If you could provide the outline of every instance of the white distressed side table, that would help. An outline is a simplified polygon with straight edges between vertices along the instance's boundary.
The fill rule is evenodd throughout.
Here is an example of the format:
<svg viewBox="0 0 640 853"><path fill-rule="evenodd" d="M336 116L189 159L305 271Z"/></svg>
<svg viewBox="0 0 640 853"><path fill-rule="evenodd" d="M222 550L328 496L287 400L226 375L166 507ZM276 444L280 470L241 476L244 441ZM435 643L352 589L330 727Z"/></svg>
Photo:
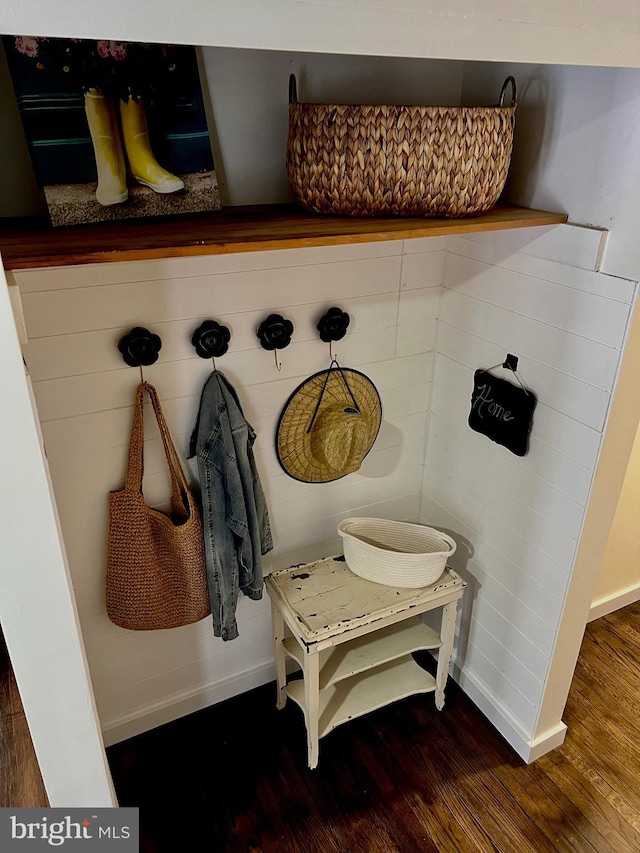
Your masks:
<svg viewBox="0 0 640 853"><path fill-rule="evenodd" d="M352 573L342 557L330 557L308 564L274 572L264 581L271 601L277 676L277 708L283 708L288 695L303 709L307 730L308 762L311 769L317 767L319 739L343 723L402 698L419 693L435 692L436 708L442 710L455 630L456 608L467 584L448 567L435 584L421 589L396 588L367 581ZM410 653L425 649L439 649L436 678L415 663ZM442 607L440 635L422 623L421 614ZM301 680L286 681L286 656L293 658L300 665L303 675Z"/></svg>

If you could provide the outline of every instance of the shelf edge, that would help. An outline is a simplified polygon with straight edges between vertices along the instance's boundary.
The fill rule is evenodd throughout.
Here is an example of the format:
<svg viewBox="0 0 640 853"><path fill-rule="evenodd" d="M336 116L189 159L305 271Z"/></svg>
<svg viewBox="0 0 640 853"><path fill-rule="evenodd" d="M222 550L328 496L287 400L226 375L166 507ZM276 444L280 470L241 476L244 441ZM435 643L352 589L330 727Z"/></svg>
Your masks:
<svg viewBox="0 0 640 853"><path fill-rule="evenodd" d="M354 719L411 696L436 692L437 686L434 677L409 658L406 662L393 661L382 665L376 669L381 674L394 670L398 671L400 667L408 667L412 675L408 679L404 673L400 675L393 692L383 693L371 704L364 705L359 701L355 702L348 696L349 690L333 685L334 691L338 691L337 707L327 716L329 704L323 701L321 691L320 695L319 738L323 737L339 726ZM286 693L302 710L306 718L307 714L304 696L304 679L288 683ZM354 685L365 676L353 676Z"/></svg>
<svg viewBox="0 0 640 853"><path fill-rule="evenodd" d="M135 238L140 243L140 230L149 232L148 245L126 245L126 237L121 241L109 236L110 240L120 243L117 247L105 247L106 234L116 233L120 239L126 234L126 228L120 222L121 232L100 231L102 226L85 226L81 229L34 231L16 229L0 230L0 251L6 271L14 271L91 264L230 254L236 253L390 241L562 224L567 221L567 215L515 207L495 208L486 214L462 219L398 219L362 220L314 216L290 211L290 205L268 205L262 213L259 209L232 209L219 221L225 233L215 237L216 220L193 220L194 235L186 238L181 230L188 223L142 223ZM96 242L104 245L78 247L79 238L91 241L92 228ZM42 237L46 234L51 247L48 252L43 248ZM175 245L170 242L172 234L177 234Z"/></svg>

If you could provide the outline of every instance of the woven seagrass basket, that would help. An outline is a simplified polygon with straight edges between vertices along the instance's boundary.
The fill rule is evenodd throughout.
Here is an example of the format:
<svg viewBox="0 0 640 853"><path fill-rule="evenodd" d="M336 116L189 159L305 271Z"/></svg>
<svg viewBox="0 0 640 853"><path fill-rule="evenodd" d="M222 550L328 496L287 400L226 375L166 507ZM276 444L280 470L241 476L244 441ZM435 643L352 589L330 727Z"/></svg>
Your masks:
<svg viewBox="0 0 640 853"><path fill-rule="evenodd" d="M494 206L505 184L512 151L516 104L516 85L513 76L505 79L497 106L479 107L457 107L313 104L297 102L296 78L291 74L289 90L289 128L286 165L289 184L296 199L304 208L317 213L353 216L433 216L458 217L482 213ZM512 87L512 104L503 105L508 85Z"/></svg>

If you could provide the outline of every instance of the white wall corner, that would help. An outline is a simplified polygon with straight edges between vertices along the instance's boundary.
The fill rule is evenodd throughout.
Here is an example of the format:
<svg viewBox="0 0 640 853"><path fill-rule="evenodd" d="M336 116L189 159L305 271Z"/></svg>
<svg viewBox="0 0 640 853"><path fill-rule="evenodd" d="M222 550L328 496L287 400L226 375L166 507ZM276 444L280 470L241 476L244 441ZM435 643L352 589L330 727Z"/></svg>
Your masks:
<svg viewBox="0 0 640 853"><path fill-rule="evenodd" d="M566 736L567 728L566 724L561 721L555 725L551 727L528 743L530 747L528 758L524 759L529 763L532 763L550 751L562 745Z"/></svg>
<svg viewBox="0 0 640 853"><path fill-rule="evenodd" d="M583 224L569 220L564 227L566 231L568 226L573 229L568 239L572 242L576 255L569 261L572 265L591 269L596 272L601 271L605 254L610 231L606 228Z"/></svg>
<svg viewBox="0 0 640 853"><path fill-rule="evenodd" d="M609 233L606 229L567 222L563 224L541 227L516 228L490 232L479 232L467 234L463 237L455 236L447 237L447 250L455 253L461 239L485 245L494 248L495 262L508 266L510 256L520 254L591 271L599 271L606 246Z"/></svg>
<svg viewBox="0 0 640 853"><path fill-rule="evenodd" d="M588 621L590 622L609 614L619 609L630 605L640 600L640 584L634 584L626 588L602 597L593 601L589 614Z"/></svg>
<svg viewBox="0 0 640 853"><path fill-rule="evenodd" d="M455 663L452 668L452 674L455 681L514 750L526 763L531 763L563 743L567 727L561 721L534 738L527 734L494 693L472 672L463 672Z"/></svg>
<svg viewBox="0 0 640 853"><path fill-rule="evenodd" d="M637 292L635 292L625 334L621 349L622 353L605 422L595 470L590 490L577 551L548 673L539 713L538 726L543 732L554 726L563 712L571 685L586 625L591 617L590 611L597 580L640 420L640 392L637 380L638 366L640 362L640 315L637 309Z"/></svg>
<svg viewBox="0 0 640 853"><path fill-rule="evenodd" d="M438 348L438 340L440 320L440 312L446 272L448 238L444 238L444 261L442 267L442 273L439 288L437 315L435 319L436 330L432 357L429 373L425 380L428 384L428 392L424 434L424 450L422 483L418 506L417 518L420 523L429 524L423 518L423 503L427 488L427 453L431 420L432 398Z"/></svg>

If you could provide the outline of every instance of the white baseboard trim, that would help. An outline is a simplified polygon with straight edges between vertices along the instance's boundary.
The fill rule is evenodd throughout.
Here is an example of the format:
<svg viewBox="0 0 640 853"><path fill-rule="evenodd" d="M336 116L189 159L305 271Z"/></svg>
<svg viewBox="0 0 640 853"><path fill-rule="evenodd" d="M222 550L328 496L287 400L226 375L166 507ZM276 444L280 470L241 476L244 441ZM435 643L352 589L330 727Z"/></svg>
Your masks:
<svg viewBox="0 0 640 853"><path fill-rule="evenodd" d="M270 661L229 677L195 689L174 694L164 698L160 701L143 706L127 714L104 723L102 729L105 746L109 746L227 699L276 679L275 663Z"/></svg>
<svg viewBox="0 0 640 853"><path fill-rule="evenodd" d="M545 754L558 747L564 742L567 730L567 725L560 721L560 722L540 735L530 742L530 751L527 763L532 763Z"/></svg>
<svg viewBox="0 0 640 853"><path fill-rule="evenodd" d="M601 598L593 602L588 617L589 622L606 615L640 600L640 584L635 584L621 591L617 591L611 595Z"/></svg>
<svg viewBox="0 0 640 853"><path fill-rule="evenodd" d="M516 752L527 763L531 763L564 742L567 726L561 721L543 734L532 739L523 731L515 719L490 689L472 673L462 671L454 663L452 676L462 689Z"/></svg>
<svg viewBox="0 0 640 853"><path fill-rule="evenodd" d="M110 746L127 739L275 680L275 664L270 661L229 677L189 691L183 691L137 709L103 724L102 730L105 746ZM516 720L486 685L472 673L462 671L454 664L452 668L452 676L466 694L525 762L530 763L563 743L567 727L561 722L533 740L523 731Z"/></svg>

